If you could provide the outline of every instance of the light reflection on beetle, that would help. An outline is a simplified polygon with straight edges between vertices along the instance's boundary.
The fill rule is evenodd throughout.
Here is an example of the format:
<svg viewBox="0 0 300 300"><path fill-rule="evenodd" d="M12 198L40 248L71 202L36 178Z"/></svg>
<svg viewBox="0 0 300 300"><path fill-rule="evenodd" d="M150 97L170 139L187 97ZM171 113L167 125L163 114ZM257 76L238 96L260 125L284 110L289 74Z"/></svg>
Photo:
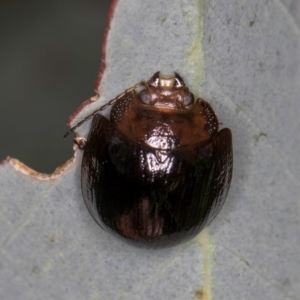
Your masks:
<svg viewBox="0 0 300 300"><path fill-rule="evenodd" d="M93 119L87 140L80 138L75 139L80 148L84 150L82 165L82 194L88 210L99 225L106 230L139 247L156 248L171 246L192 238L214 219L223 205L229 190L232 174L232 141L230 129L226 128L218 131L219 122L210 105L200 98L194 101L194 97L177 73L170 77L163 77L157 71L148 82L142 82L127 90L71 129L72 132L92 115ZM109 105L113 105L110 115L110 120L98 113ZM136 92L139 87L143 87L142 91Z"/></svg>

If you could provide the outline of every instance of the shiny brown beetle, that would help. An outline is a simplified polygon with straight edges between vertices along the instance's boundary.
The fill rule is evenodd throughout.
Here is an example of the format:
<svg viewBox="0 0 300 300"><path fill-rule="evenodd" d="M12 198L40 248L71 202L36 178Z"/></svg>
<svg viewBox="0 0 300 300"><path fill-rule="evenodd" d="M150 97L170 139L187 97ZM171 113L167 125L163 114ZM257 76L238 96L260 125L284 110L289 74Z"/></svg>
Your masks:
<svg viewBox="0 0 300 300"><path fill-rule="evenodd" d="M230 185L232 173L232 139L230 129L226 128L218 131L218 120L211 106L201 98L194 101L194 97L177 73L171 77L160 76L158 71L148 82L142 82L129 89L71 129L72 131L92 116L94 116L87 140L80 138L75 139L84 152L82 163L82 192L86 206L97 223L103 228L138 246L152 248L171 246L193 237L212 221L224 204ZM97 112L113 104L109 120ZM135 91L142 86L142 91Z"/></svg>

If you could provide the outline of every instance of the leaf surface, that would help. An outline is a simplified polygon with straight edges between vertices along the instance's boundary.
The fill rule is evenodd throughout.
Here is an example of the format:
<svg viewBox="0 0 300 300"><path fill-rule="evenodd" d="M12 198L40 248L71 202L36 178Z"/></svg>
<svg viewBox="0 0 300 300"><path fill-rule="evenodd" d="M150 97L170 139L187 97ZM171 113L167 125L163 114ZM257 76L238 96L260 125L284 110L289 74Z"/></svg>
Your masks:
<svg viewBox="0 0 300 300"><path fill-rule="evenodd" d="M83 203L80 187L80 173L81 151L75 150L75 158L49 177L34 173L14 159L4 161L0 166L1 236L0 299L213 299L263 299L300 299L300 257L298 249L300 245L300 206L299 202L300 186L299 136L300 126L300 55L299 5L284 1L193 1L168 0L159 2L151 1L118 0L113 2L105 45L105 55L96 88L99 96L81 106L69 119L72 126L106 102L141 80L146 80L158 70L167 75L176 70L184 79L192 92L211 103L223 127L231 128L233 133L234 165L232 184L227 200L220 214L198 238L181 246L164 250L148 251L127 246L105 232L94 222ZM86 136L90 125L90 120L76 130L80 136Z"/></svg>

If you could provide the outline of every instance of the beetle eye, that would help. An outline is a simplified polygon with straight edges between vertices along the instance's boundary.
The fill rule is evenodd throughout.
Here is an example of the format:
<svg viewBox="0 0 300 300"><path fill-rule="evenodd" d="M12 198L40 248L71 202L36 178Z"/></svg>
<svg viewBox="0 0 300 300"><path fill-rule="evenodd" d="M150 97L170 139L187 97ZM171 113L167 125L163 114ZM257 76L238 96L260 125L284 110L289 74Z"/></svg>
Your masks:
<svg viewBox="0 0 300 300"><path fill-rule="evenodd" d="M148 91L146 90L142 90L141 92L140 90L139 96L140 100L144 103L146 104L150 104L151 98L149 95Z"/></svg>
<svg viewBox="0 0 300 300"><path fill-rule="evenodd" d="M194 95L191 93L190 93L184 97L184 105L187 105L185 106L192 104L194 101Z"/></svg>

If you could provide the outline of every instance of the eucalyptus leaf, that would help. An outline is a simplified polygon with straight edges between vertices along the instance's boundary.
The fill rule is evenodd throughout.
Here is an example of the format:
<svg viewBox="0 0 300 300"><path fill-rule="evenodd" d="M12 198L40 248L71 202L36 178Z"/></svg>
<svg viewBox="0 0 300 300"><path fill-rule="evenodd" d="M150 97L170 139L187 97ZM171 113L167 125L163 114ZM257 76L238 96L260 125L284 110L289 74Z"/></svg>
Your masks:
<svg viewBox="0 0 300 300"><path fill-rule="evenodd" d="M166 74L180 73L191 91L211 104L223 126L231 129L233 133L234 165L232 184L226 203L217 218L195 240L177 247L155 251L135 248L120 241L102 230L89 215L81 196L80 177L81 150L75 149L75 157L51 175L39 174L13 159L8 159L0 165L1 236L0 287L0 299L231 299L300 299L300 223L300 163L299 159L300 105L300 9L297 1L211 1L181 0L149 1L119 0L112 3L109 27L104 45L105 55L97 86L97 96L81 106L69 118L71 127L114 97L141 80L148 80L156 70ZM81 136L86 137L90 126L89 120L75 131Z"/></svg>

